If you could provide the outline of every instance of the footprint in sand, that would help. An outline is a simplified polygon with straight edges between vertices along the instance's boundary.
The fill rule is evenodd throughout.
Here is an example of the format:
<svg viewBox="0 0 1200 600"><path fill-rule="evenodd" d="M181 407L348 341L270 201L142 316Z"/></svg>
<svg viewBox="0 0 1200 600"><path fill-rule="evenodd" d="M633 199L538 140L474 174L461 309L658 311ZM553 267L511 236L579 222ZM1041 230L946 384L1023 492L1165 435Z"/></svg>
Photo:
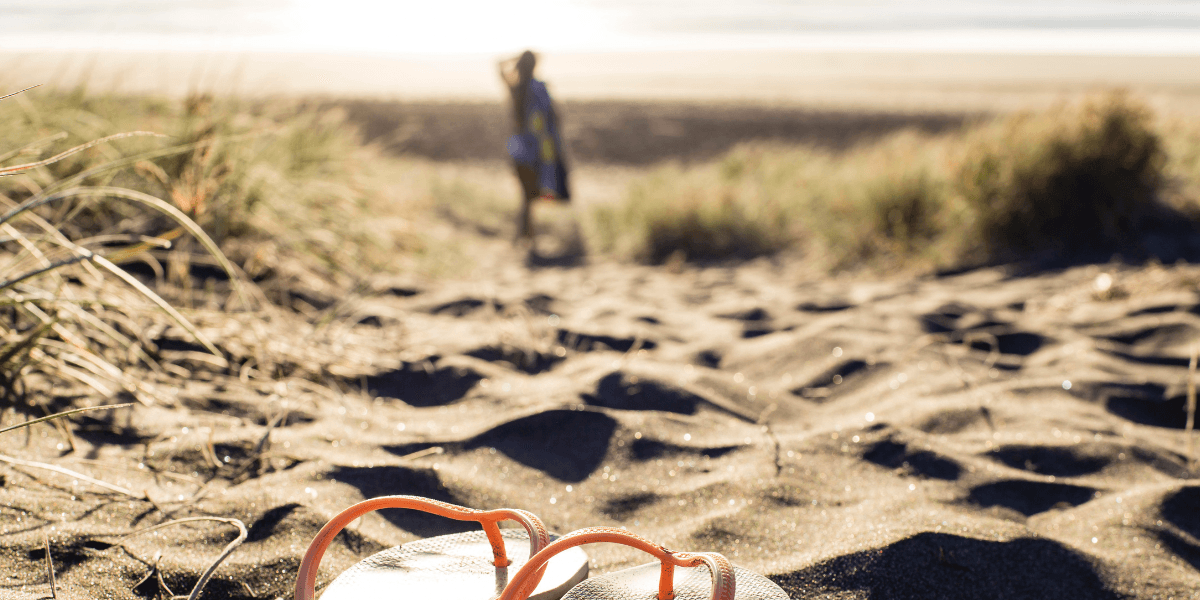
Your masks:
<svg viewBox="0 0 1200 600"><path fill-rule="evenodd" d="M773 325L773 318L767 310L760 307L755 307L749 309L716 315L720 318L741 321L743 325L743 331L741 335L742 339L749 339L770 334L780 330Z"/></svg>
<svg viewBox="0 0 1200 600"><path fill-rule="evenodd" d="M1188 486L1168 495L1160 505L1159 512L1168 525L1158 529L1157 536L1174 554L1200 572L1200 533L1200 496L1200 486Z"/></svg>
<svg viewBox="0 0 1200 600"><path fill-rule="evenodd" d="M543 352L530 348L526 348L503 344L486 346L465 352L465 355L487 361L501 364L515 370L531 375L536 375L550 370L565 359L565 352L561 355L554 352Z"/></svg>
<svg viewBox="0 0 1200 600"><path fill-rule="evenodd" d="M887 468L896 469L923 477L952 481L958 479L963 470L962 466L954 460L937 454L928 450L910 448L909 444L893 439L885 439L869 446L862 456L867 461Z"/></svg>
<svg viewBox="0 0 1200 600"><path fill-rule="evenodd" d="M1013 479L984 484L971 488L967 501L978 506L987 508L997 506L1013 510L1026 516L1030 516L1064 506L1069 507L1079 506L1096 498L1097 489L1089 487L1069 484Z"/></svg>
<svg viewBox="0 0 1200 600"><path fill-rule="evenodd" d="M389 452L403 456L440 446L444 453L452 455L472 452L482 448L494 449L510 459L564 482L580 482L598 468L608 453L611 438L618 428L617 421L601 412L574 410L546 410L509 421L465 440L448 442L425 442L385 447Z"/></svg>
<svg viewBox="0 0 1200 600"><path fill-rule="evenodd" d="M458 365L448 366L437 366L440 357L434 356L421 362L402 362L399 368L374 374L362 378L342 377L342 384L353 389L360 389L375 397L397 399L416 407L444 406L462 399L485 376L469 368Z"/></svg>
<svg viewBox="0 0 1200 600"><path fill-rule="evenodd" d="M1186 393L1182 386L1169 386L1157 383L1142 383L1138 384L1102 382L1098 383L1083 383L1073 386L1071 392L1080 397L1102 404L1110 413L1132 422L1155 427L1182 429L1186 427L1187 416Z"/></svg>
<svg viewBox="0 0 1200 600"><path fill-rule="evenodd" d="M601 377L597 384L595 394L586 394L582 397L587 404L601 407L626 410L661 411L690 415L696 413L698 407L705 399L684 389L677 385L643 375L635 375L617 371Z"/></svg>
<svg viewBox="0 0 1200 600"><path fill-rule="evenodd" d="M817 403L825 403L833 400L840 394L844 394L861 387L873 373L884 371L890 363L869 361L860 359L847 359L836 364L810 380L803 385L792 389L792 393L798 396Z"/></svg>
<svg viewBox="0 0 1200 600"><path fill-rule="evenodd" d="M1177 478L1189 478L1189 474L1185 458L1169 451L1108 442L1082 442L1076 444L1055 446L1051 445L1016 444L1003 445L988 452L986 456L1009 467L1033 473L1058 477L1077 477L1101 473L1111 469L1119 469L1126 473L1132 469L1143 469Z"/></svg>
<svg viewBox="0 0 1200 600"><path fill-rule="evenodd" d="M492 299L485 300L476 298L464 298L439 304L428 309L429 313L435 315L459 317L465 317L479 310L488 309L494 312L499 312L504 309L504 305L496 300Z"/></svg>
<svg viewBox="0 0 1200 600"><path fill-rule="evenodd" d="M634 349L640 349L651 350L657 348L657 343L653 340L635 336L623 337L600 334L592 334L562 329L558 329L556 336L557 342L570 350L579 352L604 351L629 352Z"/></svg>
<svg viewBox="0 0 1200 600"><path fill-rule="evenodd" d="M865 597L892 600L911 598L936 598L940 600L967 600L1013 598L1054 598L1060 600L1116 600L1120 599L1101 578L1093 559L1057 541L1038 537L1020 537L1003 541L993 541L965 535L936 532L923 532L891 543L822 561L810 567L771 577L786 590L821 590L831 597Z"/></svg>

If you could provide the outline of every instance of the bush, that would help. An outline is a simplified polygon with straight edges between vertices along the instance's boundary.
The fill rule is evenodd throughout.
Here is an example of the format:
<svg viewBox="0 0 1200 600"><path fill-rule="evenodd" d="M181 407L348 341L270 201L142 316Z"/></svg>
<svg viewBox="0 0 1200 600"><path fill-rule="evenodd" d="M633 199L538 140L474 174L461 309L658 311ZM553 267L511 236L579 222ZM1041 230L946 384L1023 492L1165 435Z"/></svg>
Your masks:
<svg viewBox="0 0 1200 600"><path fill-rule="evenodd" d="M758 197L734 180L738 176L726 168L718 180L683 173L676 167L664 167L654 175L631 185L627 201L617 206L601 206L594 215L600 247L643 262L660 263L676 256L689 260L708 260L732 258L752 258L781 250L791 242L787 219L778 203Z"/></svg>
<svg viewBox="0 0 1200 600"><path fill-rule="evenodd" d="M833 268L872 266L893 267L901 263L921 264L943 260L945 239L950 237L961 216L954 198L947 192L942 157L945 151L945 139L910 133L901 133L875 143L832 158L822 177L824 186L836 192L830 208L812 201L804 218L820 225L815 234L823 243L820 249ZM833 211L830 216L821 216L827 210Z"/></svg>
<svg viewBox="0 0 1200 600"><path fill-rule="evenodd" d="M1165 143L1153 129L1149 111L1119 94L1036 114L1014 115L938 137L905 132L834 155L805 148L756 145L737 147L716 163L686 168L667 167L633 183L623 204L599 209L598 246L654 263L678 252L695 259L759 256L793 246L831 269L905 266L919 269L1012 259L1050 251L1064 256L1128 250L1142 253L1142 236L1164 215L1159 196L1169 178L1177 195L1193 193L1200 178L1200 134L1175 134ZM1200 215L1200 202L1173 199L1172 204L1183 213Z"/></svg>
<svg viewBox="0 0 1200 600"><path fill-rule="evenodd" d="M1121 96L1113 96L1072 108L1063 108L1040 115L1013 118L979 131L969 143L965 159L956 175L957 190L974 210L976 230L984 250L990 258L1003 258L1022 253L1048 250L1071 253L1122 248L1138 238L1141 224L1154 208L1166 158L1160 138L1151 128L1149 111Z"/></svg>
<svg viewBox="0 0 1200 600"><path fill-rule="evenodd" d="M601 207L596 214L598 245L643 261L659 262L675 254L694 260L756 257L793 247L836 269L897 256L936 254L937 242L958 212L948 211L945 178L935 171L940 146L929 137L908 133L837 156L805 148L750 144L733 149L718 163L687 168L665 167L631 185L625 201L616 207Z"/></svg>

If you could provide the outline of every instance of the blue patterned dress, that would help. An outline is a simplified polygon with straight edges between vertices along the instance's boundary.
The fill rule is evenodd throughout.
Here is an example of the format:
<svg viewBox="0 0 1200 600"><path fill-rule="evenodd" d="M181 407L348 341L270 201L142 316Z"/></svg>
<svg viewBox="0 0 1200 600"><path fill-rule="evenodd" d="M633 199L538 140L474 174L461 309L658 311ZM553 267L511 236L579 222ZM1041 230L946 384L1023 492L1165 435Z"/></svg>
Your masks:
<svg viewBox="0 0 1200 600"><path fill-rule="evenodd" d="M556 115L549 95L544 83L536 79L531 79L526 93L525 130L509 138L507 145L508 153L517 164L531 167L537 175L541 195L565 201L570 199L567 171L563 157L563 148Z"/></svg>

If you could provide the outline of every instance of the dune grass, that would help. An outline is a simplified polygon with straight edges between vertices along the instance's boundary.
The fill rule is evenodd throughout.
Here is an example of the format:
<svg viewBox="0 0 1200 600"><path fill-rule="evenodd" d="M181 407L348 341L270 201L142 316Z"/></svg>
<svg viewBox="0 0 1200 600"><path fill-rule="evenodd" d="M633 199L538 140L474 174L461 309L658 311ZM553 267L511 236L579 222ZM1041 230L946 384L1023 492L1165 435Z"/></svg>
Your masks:
<svg viewBox="0 0 1200 600"><path fill-rule="evenodd" d="M159 248L168 248L174 238L193 240L220 266L230 283L231 295L242 309L252 308L240 275L201 226L176 205L136 189L119 185L132 181L121 177L130 165L150 168L153 159L173 159L203 146L192 142L130 155L112 148L119 141L163 137L146 131L109 134L61 150L55 145L73 137L68 131L45 132L48 126L38 113L27 113L24 123L42 138L0 155L0 235L0 306L5 322L0 327L0 405L28 412L36 406L46 413L57 397L70 397L70 391L81 385L89 394L109 399L121 395L153 404L156 392L125 368L133 364L157 370L154 344L143 337L148 325L156 321L182 329L205 350L219 357L220 351L188 318L153 290L117 264ZM127 220L132 216L161 222L160 229L172 228L163 236L129 232ZM34 388L57 390L51 397L32 402L25 394L33 381ZM19 119L6 132L23 130Z"/></svg>
<svg viewBox="0 0 1200 600"><path fill-rule="evenodd" d="M166 200L199 225L238 267L269 288L271 281L300 279L306 269L326 278L359 275L381 265L380 239L364 222L376 200L356 182L356 161L364 151L339 113L288 102L253 103L199 96L178 100L52 92L22 96L0 107L0 148L20 148L23 155L40 156L112 133L135 130L155 131L162 137L127 141L81 153L0 183L0 193L16 202L68 180L91 186L121 187ZM101 198L71 205L57 216L67 236L126 235L165 237L174 242L170 249L152 248L132 258L182 289L191 286L196 264L214 266L199 247L161 217L133 212L122 204ZM122 163L99 171L97 165Z"/></svg>
<svg viewBox="0 0 1200 600"><path fill-rule="evenodd" d="M1197 203L1196 182L1200 181L1200 135L1159 126L1147 108L1118 93L1035 114L1018 114L976 124L956 133L935 136L906 132L838 154L804 148L751 144L734 149L718 162L687 167L666 165L632 184L625 203L596 209L593 245L623 257L655 263L676 255L698 260L741 258L795 249L833 269L904 266L927 268L1002 261L1047 253L1068 256L1099 252L1137 251L1146 226L1166 209L1187 213Z"/></svg>
<svg viewBox="0 0 1200 600"><path fill-rule="evenodd" d="M600 206L595 215L595 225L607 250L648 262L662 262L675 253L694 259L733 257L751 257L781 249L790 235L780 204L758 196L755 183L742 181L742 172L688 173L677 167L667 167L631 185L627 201L619 207ZM743 158L739 156L730 158L741 168Z"/></svg>
<svg viewBox="0 0 1200 600"><path fill-rule="evenodd" d="M293 309L296 296L323 306L334 290L351 288L364 276L387 267L395 254L396 238L377 217L383 200L360 182L358 160L371 157L337 113L286 101L254 104L202 97L174 100L34 90L0 102L0 285L0 416L11 410L37 417L72 407L122 400L174 405L161 383L193 373L178 363L199 364L215 372L247 373L246 356L231 356L227 336L232 312L252 311L242 320L270 319L273 301ZM268 341L254 329L233 345L254 358L250 372L274 378L289 360L263 348ZM164 352L163 341L193 349Z"/></svg>
<svg viewBox="0 0 1200 600"><path fill-rule="evenodd" d="M282 101L255 104L202 97L174 100L51 92L27 92L0 104L0 260L0 414L10 409L34 416L115 399L172 405L159 383L192 373L178 362L205 363L204 369L270 378L295 375L296 356L279 356L280 339L266 340L257 326L236 342L217 337L230 329L230 311L253 311L241 321L269 320L274 303L299 310L315 324L336 318L309 313L335 309L364 278L379 271L417 270L407 256L431 255L418 263L461 262L429 240L423 224L462 198L487 196L418 161L380 161L370 148L364 148L338 112ZM161 350L159 343L184 338L194 345L186 360ZM393 177L412 190L399 195L379 181ZM476 223L498 211L467 210ZM303 355L303 340L288 347Z"/></svg>
<svg viewBox="0 0 1200 600"><path fill-rule="evenodd" d="M1160 135L1153 128L1149 111L1121 96L1110 96L1075 107L1034 115L1019 115L970 135L964 159L953 175L957 189L973 210L980 244L989 256L1040 250L1067 252L1118 248L1139 237L1143 222L1151 215L1163 182L1166 157Z"/></svg>

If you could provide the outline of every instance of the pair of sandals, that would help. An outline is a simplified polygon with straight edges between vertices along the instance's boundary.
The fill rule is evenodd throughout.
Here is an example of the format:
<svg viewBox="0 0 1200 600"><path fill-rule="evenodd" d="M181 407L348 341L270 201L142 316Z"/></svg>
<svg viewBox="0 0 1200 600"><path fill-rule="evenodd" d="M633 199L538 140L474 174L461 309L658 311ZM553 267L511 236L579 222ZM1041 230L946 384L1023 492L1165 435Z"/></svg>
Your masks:
<svg viewBox="0 0 1200 600"><path fill-rule="evenodd" d="M321 600L357 600L362 598L431 597L466 600L787 600L786 592L762 575L733 566L723 555L711 552L674 552L621 529L606 527L585 528L562 536L551 534L534 514L518 509L478 510L413 496L388 496L367 500L348 508L326 524L311 543L299 569L294 600L314 600L317 570L320 559L339 531L365 513L384 508L402 508L418 510L461 521L481 522L483 531L436 536L378 552L338 576L322 593ZM588 558L578 546L599 542L619 543L645 551L660 561L588 579ZM519 522L523 529L499 529L499 521Z"/></svg>

